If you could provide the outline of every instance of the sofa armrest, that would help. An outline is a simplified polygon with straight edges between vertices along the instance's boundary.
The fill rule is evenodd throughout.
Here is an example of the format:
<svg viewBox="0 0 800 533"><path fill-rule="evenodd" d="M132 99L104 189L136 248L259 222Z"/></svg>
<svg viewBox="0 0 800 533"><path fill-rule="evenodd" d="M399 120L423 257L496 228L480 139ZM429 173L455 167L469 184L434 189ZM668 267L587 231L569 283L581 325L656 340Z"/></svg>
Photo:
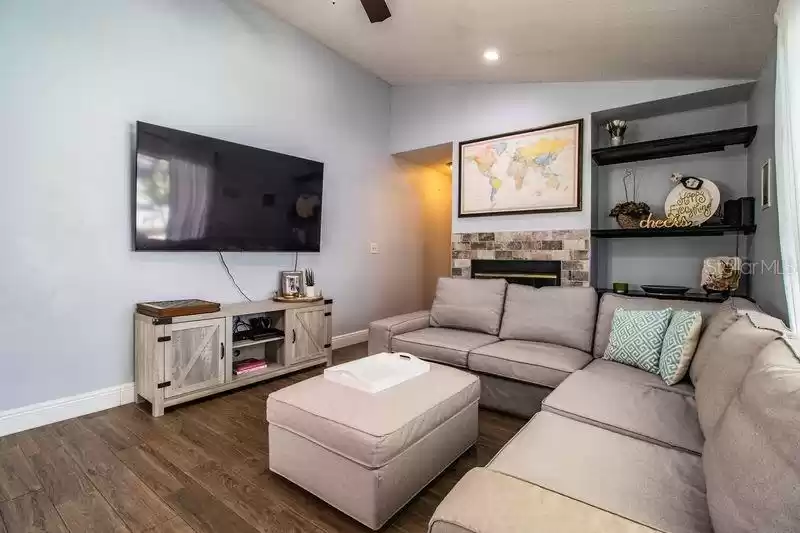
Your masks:
<svg viewBox="0 0 800 533"><path fill-rule="evenodd" d="M370 355L385 352L391 352L391 340L394 336L426 328L430 326L430 311L420 311L412 313L406 314L375 321L371 323L369 328L368 351Z"/></svg>
<svg viewBox="0 0 800 533"><path fill-rule="evenodd" d="M515 478L483 468L475 468L466 474L446 497L435 511L429 525L428 533L658 533L655 530L622 517Z"/></svg>

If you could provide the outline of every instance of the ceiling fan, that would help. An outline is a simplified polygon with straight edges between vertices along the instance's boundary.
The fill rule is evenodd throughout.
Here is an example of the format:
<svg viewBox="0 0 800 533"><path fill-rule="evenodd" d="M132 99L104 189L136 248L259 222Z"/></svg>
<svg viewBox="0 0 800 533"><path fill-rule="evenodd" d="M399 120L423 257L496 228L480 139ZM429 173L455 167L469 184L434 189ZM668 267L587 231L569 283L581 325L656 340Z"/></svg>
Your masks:
<svg viewBox="0 0 800 533"><path fill-rule="evenodd" d="M385 0L360 0L368 16L371 23L376 23L381 22L391 17L391 13Z"/></svg>

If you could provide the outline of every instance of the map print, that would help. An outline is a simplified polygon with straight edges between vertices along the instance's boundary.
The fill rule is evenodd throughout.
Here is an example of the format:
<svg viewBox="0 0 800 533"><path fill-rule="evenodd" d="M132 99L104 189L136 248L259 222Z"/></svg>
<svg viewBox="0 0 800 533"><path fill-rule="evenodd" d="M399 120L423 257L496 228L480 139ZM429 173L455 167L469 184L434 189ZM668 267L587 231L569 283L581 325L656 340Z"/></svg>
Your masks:
<svg viewBox="0 0 800 533"><path fill-rule="evenodd" d="M461 213L490 213L506 211L529 211L577 208L578 202L578 162L580 131L580 123L573 123L568 125L466 144L462 145L461 178Z"/></svg>

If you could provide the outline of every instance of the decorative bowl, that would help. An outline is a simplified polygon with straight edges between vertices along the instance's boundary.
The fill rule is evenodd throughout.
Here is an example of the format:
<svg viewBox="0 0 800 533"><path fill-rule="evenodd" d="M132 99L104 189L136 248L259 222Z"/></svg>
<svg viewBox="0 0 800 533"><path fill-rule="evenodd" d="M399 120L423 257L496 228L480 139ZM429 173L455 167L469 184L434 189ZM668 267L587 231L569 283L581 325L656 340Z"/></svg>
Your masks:
<svg viewBox="0 0 800 533"><path fill-rule="evenodd" d="M659 285L642 285L641 288L645 293L651 294L674 295L683 295L692 290L688 287L681 286Z"/></svg>

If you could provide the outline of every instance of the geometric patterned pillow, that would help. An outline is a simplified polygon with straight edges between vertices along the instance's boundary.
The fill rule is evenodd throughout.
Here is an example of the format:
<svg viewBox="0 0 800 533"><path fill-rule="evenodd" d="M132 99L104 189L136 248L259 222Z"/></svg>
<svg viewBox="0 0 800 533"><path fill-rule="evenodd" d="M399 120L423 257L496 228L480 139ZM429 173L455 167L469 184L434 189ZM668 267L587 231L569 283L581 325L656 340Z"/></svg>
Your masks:
<svg viewBox="0 0 800 533"><path fill-rule="evenodd" d="M603 358L636 367L655 374L659 374L659 363L663 341L673 312L671 308L658 311L630 310L619 308L614 313L609 343Z"/></svg>
<svg viewBox="0 0 800 533"><path fill-rule="evenodd" d="M694 311L677 310L673 315L664 338L659 365L659 372L666 385L674 385L681 381L689 370L700 336L702 324L702 316L700 312Z"/></svg>

